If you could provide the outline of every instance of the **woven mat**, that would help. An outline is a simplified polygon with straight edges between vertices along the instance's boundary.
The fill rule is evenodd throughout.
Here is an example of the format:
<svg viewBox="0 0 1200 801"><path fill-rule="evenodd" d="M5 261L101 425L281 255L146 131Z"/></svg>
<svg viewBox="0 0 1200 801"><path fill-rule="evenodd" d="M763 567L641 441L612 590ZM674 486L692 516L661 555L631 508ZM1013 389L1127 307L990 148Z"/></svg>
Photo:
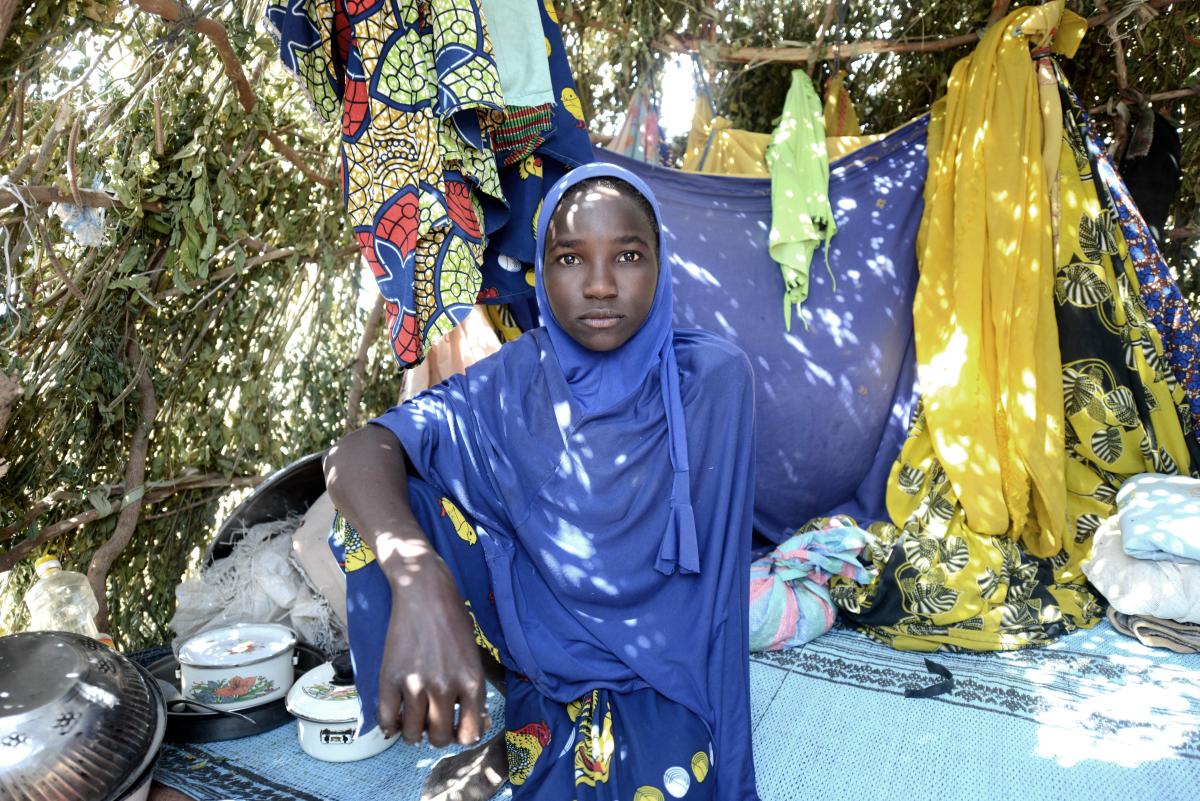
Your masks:
<svg viewBox="0 0 1200 801"><path fill-rule="evenodd" d="M1171 799L1193 798L1200 783L1200 655L1183 656L1146 647L1117 633L1105 622L1094 630L1078 632L1044 649L985 655L932 654L932 659L952 672L954 689L934 698L907 698L904 690L928 687L943 679L928 672L922 654L894 651L850 630L838 629L801 649L755 656L751 663L752 715L758 784L762 801L809 801L813 798L905 798L914 801L976 801L981 798L1019 797L1024 801ZM203 746L165 746L155 779L200 801L416 801L429 770L443 752L401 743L371 760L340 765L317 762L299 751L294 724L257 737ZM488 701L493 720L502 720L503 699L493 695Z"/></svg>

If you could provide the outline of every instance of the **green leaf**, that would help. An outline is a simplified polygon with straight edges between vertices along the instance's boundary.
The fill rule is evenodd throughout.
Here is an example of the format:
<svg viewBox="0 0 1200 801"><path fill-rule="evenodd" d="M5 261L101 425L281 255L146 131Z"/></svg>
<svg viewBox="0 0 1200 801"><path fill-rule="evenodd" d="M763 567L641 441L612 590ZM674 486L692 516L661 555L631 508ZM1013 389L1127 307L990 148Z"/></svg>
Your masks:
<svg viewBox="0 0 1200 801"><path fill-rule="evenodd" d="M106 516L111 514L113 510L112 505L108 498L109 492L109 486L103 485L88 493L88 500L92 507L102 515Z"/></svg>

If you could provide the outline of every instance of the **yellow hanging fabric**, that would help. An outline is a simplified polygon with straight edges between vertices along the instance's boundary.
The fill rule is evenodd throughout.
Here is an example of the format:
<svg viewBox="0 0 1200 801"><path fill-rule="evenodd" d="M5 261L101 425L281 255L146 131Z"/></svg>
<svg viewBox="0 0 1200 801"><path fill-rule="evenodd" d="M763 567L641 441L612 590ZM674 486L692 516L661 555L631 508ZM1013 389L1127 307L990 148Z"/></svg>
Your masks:
<svg viewBox="0 0 1200 801"><path fill-rule="evenodd" d="M1026 545L1034 555L1049 556L1060 550L1067 523L1062 385L1054 306L1054 242L1045 159L1057 160L1061 129L1047 131L1042 115L1061 117L1061 109L1045 109L1030 48L1052 39L1070 54L1079 42L1073 33L1083 21L1064 9L1065 0L1055 0L1042 6L1019 9L988 30L973 54L954 66L945 98L934 107L929 140L930 163L925 212L917 243L921 274L914 303L914 320L920 388L926 416L926 433L974 532L1027 537Z"/></svg>
<svg viewBox="0 0 1200 801"><path fill-rule="evenodd" d="M713 117L706 97L700 94L696 100L692 127L689 133L683 168L687 171L715 174L765 178L770 176L766 161L766 150L772 135L733 128L730 120L721 116Z"/></svg>
<svg viewBox="0 0 1200 801"><path fill-rule="evenodd" d="M832 138L839 137L858 136L862 133L857 114L843 80L848 76L846 70L839 70L836 74L830 77L826 83L824 101L824 119L826 136Z"/></svg>
<svg viewBox="0 0 1200 801"><path fill-rule="evenodd" d="M1184 392L1164 363L1162 338L1148 317L1138 273L1121 229L1120 207L1114 204L1114 181L1096 168L1099 146L1058 66L1040 57L1036 66L1025 56L1026 69L1038 75L1017 93L1005 74L995 75L996 85L973 84L975 92L996 97L993 115L983 123L1025 145L1024 160L1005 166L1017 174L1055 176L1039 197L1058 197L1058 217L1038 235L1057 239L1051 247L1053 280L1038 301L1051 307L1053 348L995 354L997 342L1022 339L1001 316L1013 316L1006 299L1027 300L1025 288L986 280L978 265L1002 265L994 251L1006 256L1027 244L1013 233L1034 205L1028 196L996 198L990 172L951 141L964 142L962 129L953 127L952 101L962 106L963 71L951 85L951 95L935 107L929 134L931 164L925 221L918 252L926 259L936 235L946 241L938 254L961 262L922 264L922 269L941 281L949 299L941 313L960 322L971 285L980 305L981 330L955 333L984 340L958 373L965 380L1005 389L1001 379L1012 374L1030 379L1019 387L1033 409L1061 409L1064 458L1052 482L1065 484L1065 532L1055 540L1040 527L1038 495L1044 485L1029 477L1025 525L997 533L983 530L971 516L970 493L996 477L981 472L952 480L937 449L943 444L926 411L919 407L887 484L887 507L893 523L869 523L876 538L866 551L876 573L868 587L833 577L830 594L849 623L897 649L1001 650L1043 645L1058 636L1097 623L1103 610L1080 569L1101 521L1113 514L1116 493L1127 478L1146 471L1197 475L1200 451L1184 431L1188 413ZM961 170L972 164L979 178L975 183L958 174L959 186L981 185L986 204L965 205L955 196L953 227L931 216L946 212L928 202L945 184L933 187L934 171ZM1059 22L1053 49L1070 54L1083 31L1083 21L1069 14ZM993 407L976 427L994 434L1009 421L998 390ZM1055 359L1053 388L1034 382L1044 374L1034 361L1050 351ZM1019 277L1042 294L1042 273L1022 263ZM928 294L917 325L945 324L932 313ZM988 144L988 127L964 141L982 147ZM1034 26L1002 25L1015 36L1029 35ZM982 243L1002 237L1014 238L1005 249ZM1010 465L1004 452L992 460L998 471ZM972 245L980 252L973 263L962 255ZM1049 26L1029 42L1036 52ZM952 280L944 274L964 271L964 265L977 268ZM825 521L816 520L801 529L821 528ZM996 493L1007 503L1006 485ZM948 153L960 161L944 165Z"/></svg>

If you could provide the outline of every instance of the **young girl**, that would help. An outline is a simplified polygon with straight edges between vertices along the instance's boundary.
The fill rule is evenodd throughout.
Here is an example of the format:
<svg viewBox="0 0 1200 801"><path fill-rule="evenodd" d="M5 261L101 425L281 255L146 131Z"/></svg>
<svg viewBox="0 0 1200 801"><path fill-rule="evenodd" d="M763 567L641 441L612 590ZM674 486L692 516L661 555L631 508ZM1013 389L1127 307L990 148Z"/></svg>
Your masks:
<svg viewBox="0 0 1200 801"><path fill-rule="evenodd" d="M537 299L545 325L341 440L325 461L329 491L342 514L351 648L364 709L364 732L377 724L414 742L425 732L433 745L475 742L488 727L480 650L505 668L505 736L514 798L550 801L659 801L668 798L756 801L749 718L748 653L748 585L754 454L752 375L747 358L736 348L706 331L673 329L669 258L653 194L635 175L613 165L593 164L573 170L550 190L537 221Z"/></svg>

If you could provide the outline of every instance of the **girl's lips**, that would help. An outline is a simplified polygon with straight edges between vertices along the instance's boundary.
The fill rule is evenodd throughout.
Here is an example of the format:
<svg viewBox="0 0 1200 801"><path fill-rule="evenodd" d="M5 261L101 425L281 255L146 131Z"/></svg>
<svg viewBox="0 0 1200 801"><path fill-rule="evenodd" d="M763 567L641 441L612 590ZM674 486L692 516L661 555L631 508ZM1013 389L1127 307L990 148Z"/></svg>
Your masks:
<svg viewBox="0 0 1200 801"><path fill-rule="evenodd" d="M620 323L623 318L620 314L610 316L584 316L579 318L580 322L589 327L597 329L605 329L613 327Z"/></svg>

